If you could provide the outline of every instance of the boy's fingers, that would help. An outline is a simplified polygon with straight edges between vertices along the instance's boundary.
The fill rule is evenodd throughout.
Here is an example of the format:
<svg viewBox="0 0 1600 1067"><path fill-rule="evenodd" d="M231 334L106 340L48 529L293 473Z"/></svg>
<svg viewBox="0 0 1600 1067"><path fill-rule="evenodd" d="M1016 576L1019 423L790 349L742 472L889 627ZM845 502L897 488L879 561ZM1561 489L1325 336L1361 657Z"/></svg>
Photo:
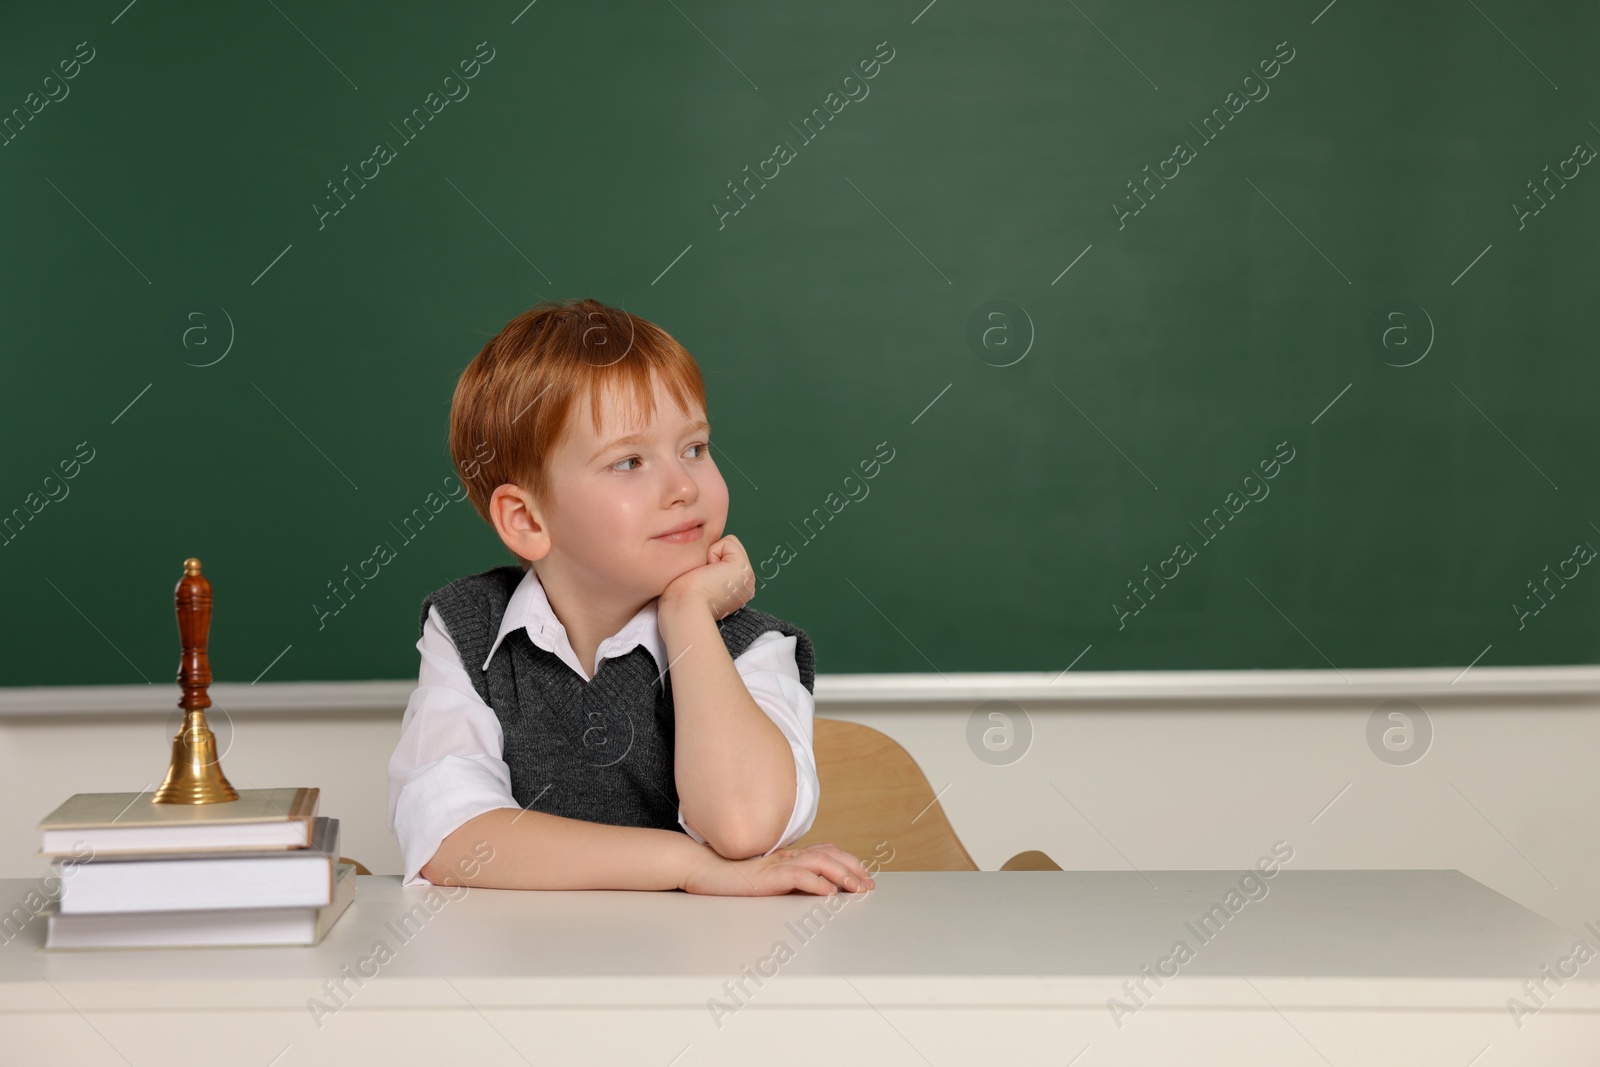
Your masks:
<svg viewBox="0 0 1600 1067"><path fill-rule="evenodd" d="M855 872L856 876L869 883L873 881L872 877L858 858L835 845L831 843L824 843L810 847L826 852Z"/></svg>
<svg viewBox="0 0 1600 1067"><path fill-rule="evenodd" d="M796 890L819 895L827 895L838 890L837 886L821 875L795 863L788 863L776 868L781 877L781 884L792 890Z"/></svg>
<svg viewBox="0 0 1600 1067"><path fill-rule="evenodd" d="M835 885L854 891L861 891L867 888L866 880L855 875L847 865L825 851L807 852L800 860L813 870L826 877Z"/></svg>
<svg viewBox="0 0 1600 1067"><path fill-rule="evenodd" d="M728 535L717 543L724 558L737 562L745 559L745 553L741 544L735 536Z"/></svg>

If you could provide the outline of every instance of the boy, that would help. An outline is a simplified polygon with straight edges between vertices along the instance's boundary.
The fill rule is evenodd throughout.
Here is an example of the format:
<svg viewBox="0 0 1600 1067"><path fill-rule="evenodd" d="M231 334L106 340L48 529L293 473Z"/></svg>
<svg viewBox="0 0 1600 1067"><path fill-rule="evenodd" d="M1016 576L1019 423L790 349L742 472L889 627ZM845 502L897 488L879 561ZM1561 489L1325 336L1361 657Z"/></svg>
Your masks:
<svg viewBox="0 0 1600 1067"><path fill-rule="evenodd" d="M457 381L448 442L471 500L519 562L462 578L434 592L422 603L419 675L389 767L389 821L405 856L405 884L442 883L526 889L675 889L726 896L870 890L875 883L858 859L831 844L785 848L811 828L819 792L811 750L814 656L804 630L745 605L754 593L754 575L738 538L724 535L728 489L710 456L702 377L692 357L661 328L592 300L541 303L511 321L472 361Z"/></svg>

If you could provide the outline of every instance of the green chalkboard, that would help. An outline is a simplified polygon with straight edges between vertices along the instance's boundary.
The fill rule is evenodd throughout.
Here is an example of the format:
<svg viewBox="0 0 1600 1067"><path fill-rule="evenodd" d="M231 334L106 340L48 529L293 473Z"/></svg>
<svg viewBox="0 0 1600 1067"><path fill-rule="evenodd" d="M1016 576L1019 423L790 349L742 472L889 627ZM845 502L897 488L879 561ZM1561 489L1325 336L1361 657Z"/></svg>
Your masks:
<svg viewBox="0 0 1600 1067"><path fill-rule="evenodd" d="M10 606L4 684L171 683L178 657L171 596L185 557L199 556L217 592L211 655L219 681L403 678L414 675L417 607L431 589L510 557L452 485L445 433L454 380L489 336L537 299L592 296L663 325L701 362L736 533L765 568L755 603L808 629L823 673L1565 664L1600 663L1600 505L1596 275L1600 210L1597 10L1582 5L1279 3L742 4L168 5L110 3L12 10L0 43L4 236L0 586ZM330 589L383 543L395 557L332 614Z"/></svg>

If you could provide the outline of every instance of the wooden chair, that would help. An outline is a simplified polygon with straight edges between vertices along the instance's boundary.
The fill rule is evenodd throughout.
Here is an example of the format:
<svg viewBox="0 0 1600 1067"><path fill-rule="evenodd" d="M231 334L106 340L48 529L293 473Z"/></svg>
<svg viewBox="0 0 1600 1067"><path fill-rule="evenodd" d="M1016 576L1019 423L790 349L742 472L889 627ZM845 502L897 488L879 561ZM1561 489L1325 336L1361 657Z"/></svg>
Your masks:
<svg viewBox="0 0 1600 1067"><path fill-rule="evenodd" d="M821 789L818 813L811 830L791 847L831 842L869 865L875 859L884 870L979 870L948 821L926 777L912 756L893 739L868 725L817 717L814 721L814 752ZM1000 870L1062 870L1046 853L1029 849L1007 861Z"/></svg>

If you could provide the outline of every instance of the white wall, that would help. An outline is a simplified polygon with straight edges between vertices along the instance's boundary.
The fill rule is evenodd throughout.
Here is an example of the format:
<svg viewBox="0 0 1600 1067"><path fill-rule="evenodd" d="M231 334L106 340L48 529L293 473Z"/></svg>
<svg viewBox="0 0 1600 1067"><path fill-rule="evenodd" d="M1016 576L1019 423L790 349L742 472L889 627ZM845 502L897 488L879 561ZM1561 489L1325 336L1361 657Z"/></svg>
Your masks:
<svg viewBox="0 0 1600 1067"><path fill-rule="evenodd" d="M1456 686L1457 671L1271 672L1040 676L832 676L818 681L818 715L864 722L894 737L917 759L978 866L992 870L1019 850L1041 848L1067 869L1244 869L1281 839L1295 849L1287 868L1455 868L1577 933L1583 921L1600 920L1600 851L1595 845L1600 807L1600 672L1585 668L1473 671ZM386 768L408 687L402 682L214 688L214 720L224 741L234 731L222 767L236 787L315 785L322 789L321 812L342 818L345 852L380 874L398 871L399 853L386 828ZM138 791L158 783L168 763L177 694L130 689L0 690L0 877L44 875L47 863L37 857L37 821L75 791ZM1376 706L1401 695L1424 708L1435 732L1426 755L1408 766L1386 764L1369 748L1366 724ZM967 741L970 717L981 702L1010 699L1024 710L1034 736L1021 759L1001 767L980 761Z"/></svg>

